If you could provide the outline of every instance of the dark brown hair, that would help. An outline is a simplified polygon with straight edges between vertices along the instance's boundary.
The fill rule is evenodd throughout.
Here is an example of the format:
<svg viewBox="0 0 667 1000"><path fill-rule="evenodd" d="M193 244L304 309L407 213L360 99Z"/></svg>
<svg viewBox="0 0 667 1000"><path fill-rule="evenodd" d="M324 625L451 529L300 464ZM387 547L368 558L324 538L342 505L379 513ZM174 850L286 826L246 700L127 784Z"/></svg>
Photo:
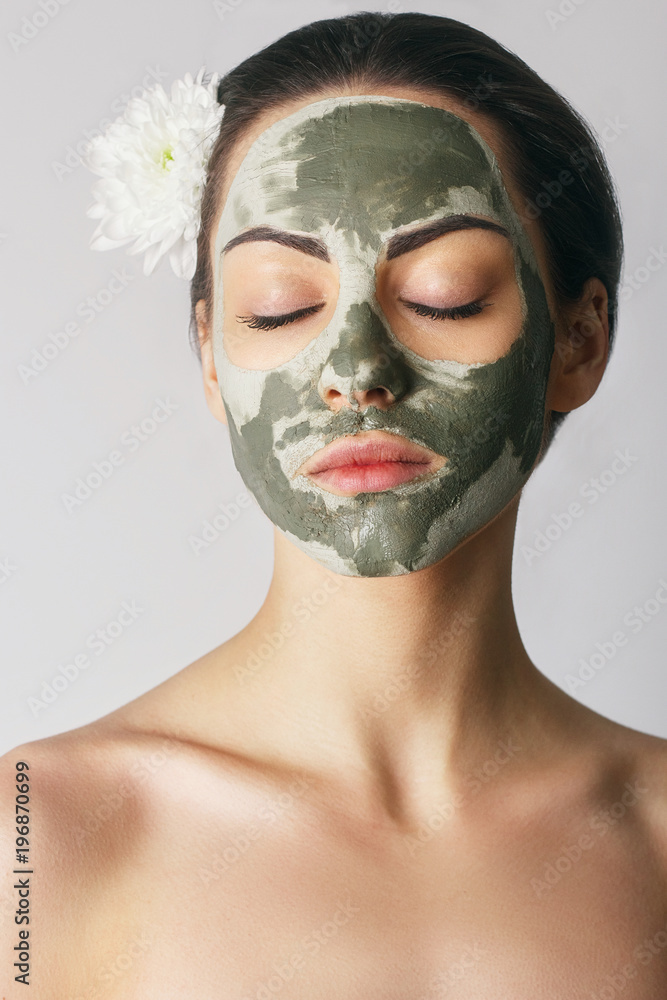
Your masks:
<svg viewBox="0 0 667 1000"><path fill-rule="evenodd" d="M359 85L421 87L457 98L465 107L482 112L498 126L511 173L525 201L522 214L540 220L555 295L560 305L579 299L586 278L598 277L608 292L610 347L613 342L623 251L621 216L613 182L603 153L588 125L568 101L542 79L515 54L479 30L454 19L417 13L359 13L337 18L317 21L292 31L239 64L219 81L217 98L226 108L210 159L202 203L196 270L191 285L190 337L194 352L200 354L194 305L204 298L208 319L212 311L212 273L209 244L230 152L252 123L267 110L323 92ZM546 443L566 414L552 412L545 436Z"/></svg>

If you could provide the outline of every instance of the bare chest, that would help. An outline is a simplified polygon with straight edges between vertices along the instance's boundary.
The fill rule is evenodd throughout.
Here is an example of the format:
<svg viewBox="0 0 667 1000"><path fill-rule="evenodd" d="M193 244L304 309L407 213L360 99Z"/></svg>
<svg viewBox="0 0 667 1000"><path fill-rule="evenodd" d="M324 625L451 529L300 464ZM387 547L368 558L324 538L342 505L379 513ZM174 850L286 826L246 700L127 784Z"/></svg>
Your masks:
<svg viewBox="0 0 667 1000"><path fill-rule="evenodd" d="M667 995L667 897L640 844L624 831L610 828L588 840L527 838L511 843L502 837L465 843L455 836L439 842L377 844L354 844L286 823L239 827L221 837L207 835L173 838L142 852L103 896L86 942L85 981L71 1000L142 1000L175 995L181 1000L267 1000L275 996L307 1000L436 1000L441 997L505 1000L654 1000Z"/></svg>

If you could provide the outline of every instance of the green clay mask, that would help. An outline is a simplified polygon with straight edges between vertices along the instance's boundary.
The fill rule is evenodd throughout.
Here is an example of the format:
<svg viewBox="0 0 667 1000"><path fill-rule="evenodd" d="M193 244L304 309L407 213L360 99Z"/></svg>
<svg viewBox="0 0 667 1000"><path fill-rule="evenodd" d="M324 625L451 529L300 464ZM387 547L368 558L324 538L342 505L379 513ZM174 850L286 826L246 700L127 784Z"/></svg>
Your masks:
<svg viewBox="0 0 667 1000"><path fill-rule="evenodd" d="M376 96L331 98L311 104L267 128L248 151L232 183L221 215L215 244L213 341L214 361L227 415L235 464L247 486L271 521L298 547L329 569L345 575L373 577L405 574L434 564L500 513L523 486L538 456L544 423L546 386L554 344L554 330L534 251L511 202L493 152L471 125L448 111L412 101ZM482 219L503 228L490 236L506 248L517 315L512 334L490 361L487 348L475 354L476 315L438 321L388 303L400 281L389 279L387 293L379 294L381 268L399 265L386 250L394 238L463 217ZM226 305L222 263L240 250L228 243L257 226L309 236L325 247L329 258L288 249L303 262L304 285L294 309L318 304L308 276L320 268L336 294L326 294L325 322L308 338L312 316L278 330L255 331L240 365L230 332L236 320ZM404 437L446 459L435 471L381 491L338 495L296 471L320 449L338 438L375 430ZM361 405L354 393L379 387L386 389L383 405ZM407 267L433 242L397 252ZM485 329L489 330L497 304L490 293ZM462 235L438 230L440 247ZM247 243L243 252L266 250L266 242ZM411 322L419 326L421 339L407 336ZM280 293L272 298L277 307L262 312L281 314ZM428 306L437 307L432 288ZM332 398L350 403L333 407ZM253 361L252 343L259 345Z"/></svg>

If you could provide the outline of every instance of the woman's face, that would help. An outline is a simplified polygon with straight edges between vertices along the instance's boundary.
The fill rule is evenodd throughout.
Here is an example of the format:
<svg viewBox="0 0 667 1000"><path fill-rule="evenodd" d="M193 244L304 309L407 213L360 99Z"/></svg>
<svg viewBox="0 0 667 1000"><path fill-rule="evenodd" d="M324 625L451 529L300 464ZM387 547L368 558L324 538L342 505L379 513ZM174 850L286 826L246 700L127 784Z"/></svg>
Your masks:
<svg viewBox="0 0 667 1000"><path fill-rule="evenodd" d="M326 98L306 104L265 128L246 150L230 185L213 237L214 302L211 334L214 360L238 471L266 514L294 543L330 569L347 575L380 576L404 574L437 562L496 516L522 488L539 454L545 416L546 390L554 344L554 329L535 251L520 221L491 148L469 121L445 108L397 97L356 95Z"/></svg>

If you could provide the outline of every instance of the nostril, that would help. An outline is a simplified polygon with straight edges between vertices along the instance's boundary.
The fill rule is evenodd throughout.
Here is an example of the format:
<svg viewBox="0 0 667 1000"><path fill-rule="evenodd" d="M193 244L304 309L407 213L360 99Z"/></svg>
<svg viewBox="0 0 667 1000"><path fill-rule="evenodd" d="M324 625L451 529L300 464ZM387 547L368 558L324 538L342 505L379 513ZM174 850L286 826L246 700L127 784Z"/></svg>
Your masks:
<svg viewBox="0 0 667 1000"><path fill-rule="evenodd" d="M392 405L395 401L395 396L389 389L383 386L379 386L368 390L354 391L352 395L360 406L374 406L380 409L385 409Z"/></svg>
<svg viewBox="0 0 667 1000"><path fill-rule="evenodd" d="M347 404L347 400L344 394L332 387L331 387L322 392L322 397L326 405L335 412L339 411L343 405Z"/></svg>

